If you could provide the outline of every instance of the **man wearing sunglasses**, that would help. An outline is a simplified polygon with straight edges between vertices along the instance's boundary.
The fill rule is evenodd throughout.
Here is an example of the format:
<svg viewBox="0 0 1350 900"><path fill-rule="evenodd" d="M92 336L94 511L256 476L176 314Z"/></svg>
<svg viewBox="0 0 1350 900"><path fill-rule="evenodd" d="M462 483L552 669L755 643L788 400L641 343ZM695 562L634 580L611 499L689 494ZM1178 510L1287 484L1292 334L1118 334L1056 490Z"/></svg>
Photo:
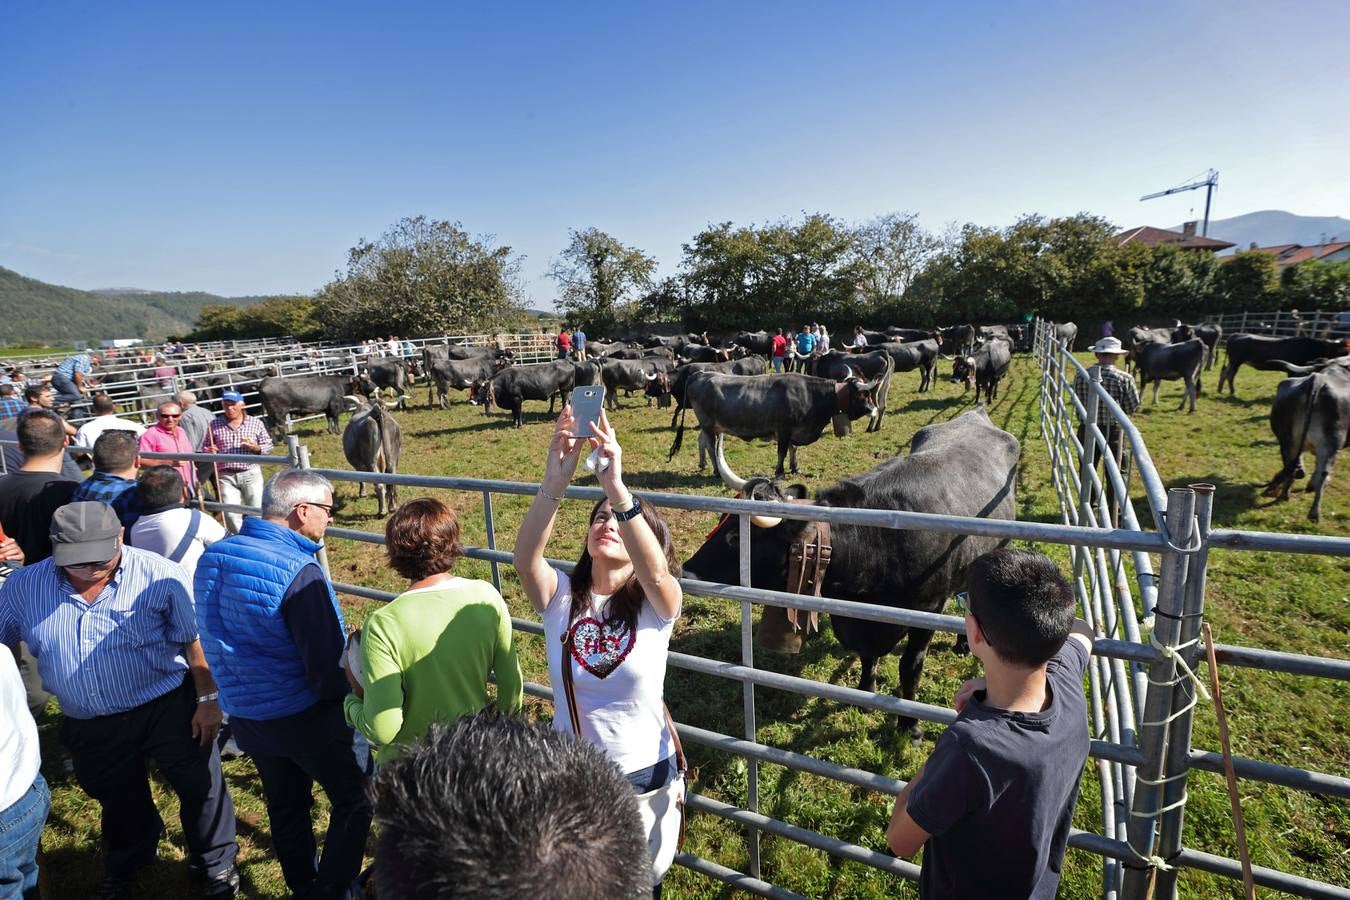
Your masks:
<svg viewBox="0 0 1350 900"><path fill-rule="evenodd" d="M372 813L365 786L373 767L368 745L344 720L343 701L348 691L342 665L346 634L338 601L316 558L333 510L332 485L319 474L290 468L272 477L262 491L262 518L244 518L238 534L211 545L198 560L194 578L197 618L205 654L218 680L222 705L240 749L252 757L263 785L275 852L290 892L305 898L347 898L360 869ZM311 825L313 787L317 780L332 806L328 831L320 857Z"/></svg>
<svg viewBox="0 0 1350 900"><path fill-rule="evenodd" d="M139 449L143 452L175 453L192 454L194 450L191 440L179 425L182 414L182 407L175 401L167 401L159 405L157 412L157 422L142 434L139 441ZM190 496L195 494L197 487L195 475L195 464L189 460L165 461L179 470L182 475Z"/></svg>
<svg viewBox="0 0 1350 900"><path fill-rule="evenodd" d="M238 887L234 810L222 777L215 739L221 720L215 683L199 643L189 586L181 567L157 555L120 544L121 523L110 505L91 501L70 503L53 513L50 529L52 557L17 570L0 588L0 642L14 648L22 638L35 655L45 688L56 695L62 707L61 739L70 751L78 784L101 804L106 878L93 897L105 900L133 895L135 871L155 860L165 826L153 803L145 763L152 759L178 797L190 872L203 883L208 897L234 897Z"/></svg>

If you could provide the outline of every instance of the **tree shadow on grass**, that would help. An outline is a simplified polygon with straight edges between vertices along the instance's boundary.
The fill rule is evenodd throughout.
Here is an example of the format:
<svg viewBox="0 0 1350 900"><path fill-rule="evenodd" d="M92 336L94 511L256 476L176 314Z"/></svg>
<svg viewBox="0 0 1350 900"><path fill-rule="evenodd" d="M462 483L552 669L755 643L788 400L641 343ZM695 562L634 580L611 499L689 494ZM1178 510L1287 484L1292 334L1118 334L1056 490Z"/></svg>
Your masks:
<svg viewBox="0 0 1350 900"><path fill-rule="evenodd" d="M412 436L423 437L434 437L466 432L476 432L508 429L514 427L509 414L498 416L485 416L477 422L463 425L449 426L441 428L413 431L406 432ZM550 421L554 418L546 415L538 421ZM527 424L534 417L528 414L524 418Z"/></svg>
<svg viewBox="0 0 1350 900"><path fill-rule="evenodd" d="M634 473L630 475L625 472L625 482L630 489L640 490L665 491L678 488L693 489L712 487L723 487L722 481L710 470L705 473L698 472L682 473L667 471Z"/></svg>

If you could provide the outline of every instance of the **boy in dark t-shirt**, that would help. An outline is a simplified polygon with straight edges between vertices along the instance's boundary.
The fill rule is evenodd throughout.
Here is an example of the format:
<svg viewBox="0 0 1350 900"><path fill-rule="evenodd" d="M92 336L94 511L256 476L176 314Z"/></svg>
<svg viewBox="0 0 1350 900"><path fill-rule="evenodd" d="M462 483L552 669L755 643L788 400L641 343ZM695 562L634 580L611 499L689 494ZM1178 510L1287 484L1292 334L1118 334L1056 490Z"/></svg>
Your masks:
<svg viewBox="0 0 1350 900"><path fill-rule="evenodd" d="M1071 589L1052 561L1032 551L1003 548L981 556L971 565L965 625L971 652L983 662L986 676L965 682L952 700L959 716L939 738L931 755L898 798L886 838L897 856L909 856L924 846L919 892L923 898L1054 898L1089 742L1083 679L1091 649L1092 631L1074 617L1076 604Z"/></svg>

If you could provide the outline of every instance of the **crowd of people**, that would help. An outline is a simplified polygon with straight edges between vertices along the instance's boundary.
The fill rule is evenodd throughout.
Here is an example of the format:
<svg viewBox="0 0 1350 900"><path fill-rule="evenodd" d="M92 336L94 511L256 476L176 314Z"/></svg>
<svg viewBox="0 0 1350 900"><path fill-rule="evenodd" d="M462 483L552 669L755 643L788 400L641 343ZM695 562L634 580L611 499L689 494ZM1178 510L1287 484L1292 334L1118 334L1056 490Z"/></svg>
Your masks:
<svg viewBox="0 0 1350 900"><path fill-rule="evenodd" d="M139 430L95 397L93 474L82 482L62 472L75 436L39 396L13 418L21 463L0 481L0 556L8 567L0 598L0 687L0 831L15 838L0 856L0 896L36 896L39 842L51 801L41 770L35 723L53 694L60 706L60 739L80 788L100 805L104 877L95 898L133 897L137 873L154 860L165 829L146 780L151 761L178 797L189 872L206 897L232 897L239 891L235 810L219 753L226 736L253 762L265 800L272 848L289 891L305 898L456 896L473 883L473 896L658 897L682 835L687 763L663 695L669 644L684 603L671 531L659 513L625 487L623 449L608 418L579 423L565 406L548 445L539 488L516 535L512 559L526 598L542 619L555 714L550 728L523 721L523 680L508 608L493 585L453 573L464 551L454 510L425 497L402 504L385 523L385 554L407 589L352 629L318 556L335 504L332 483L310 470L286 468L264 483L257 464L227 463L210 472L233 502L261 510L220 524L192 503L204 476L193 463L142 458L148 452L267 453L269 434L229 392L221 416L197 415L191 395L161 405L156 425ZM898 855L924 849L923 896L991 896L985 870L965 863L975 848L1002 872L995 896L1054 896L1088 742L1083 689L1092 633L1074 617L1074 593L1051 561L1031 551L1003 549L975 562L962 603L970 646L986 674L965 683L952 700L959 714L896 802L886 841ZM562 497L587 449L605 497L591 508L582 554L569 574L545 560ZM805 325L792 341L798 358L828 347L828 334ZM322 840L311 825L316 782L331 808Z"/></svg>

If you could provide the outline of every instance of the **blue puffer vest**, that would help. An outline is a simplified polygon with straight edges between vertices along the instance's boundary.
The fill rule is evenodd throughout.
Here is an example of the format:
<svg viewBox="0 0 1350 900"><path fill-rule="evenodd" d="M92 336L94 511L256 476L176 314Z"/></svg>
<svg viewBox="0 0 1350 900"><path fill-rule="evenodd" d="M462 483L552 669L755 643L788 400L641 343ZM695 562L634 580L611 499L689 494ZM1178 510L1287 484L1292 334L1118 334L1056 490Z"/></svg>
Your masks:
<svg viewBox="0 0 1350 900"><path fill-rule="evenodd" d="M286 590L303 567L314 563L320 545L290 529L258 518L244 518L240 533L212 545L200 556L194 578L196 614L203 649L218 686L221 707L226 713L250 719L271 720L304 710L318 701L306 682L304 667L280 609ZM329 594L341 624L341 610L330 585Z"/></svg>

